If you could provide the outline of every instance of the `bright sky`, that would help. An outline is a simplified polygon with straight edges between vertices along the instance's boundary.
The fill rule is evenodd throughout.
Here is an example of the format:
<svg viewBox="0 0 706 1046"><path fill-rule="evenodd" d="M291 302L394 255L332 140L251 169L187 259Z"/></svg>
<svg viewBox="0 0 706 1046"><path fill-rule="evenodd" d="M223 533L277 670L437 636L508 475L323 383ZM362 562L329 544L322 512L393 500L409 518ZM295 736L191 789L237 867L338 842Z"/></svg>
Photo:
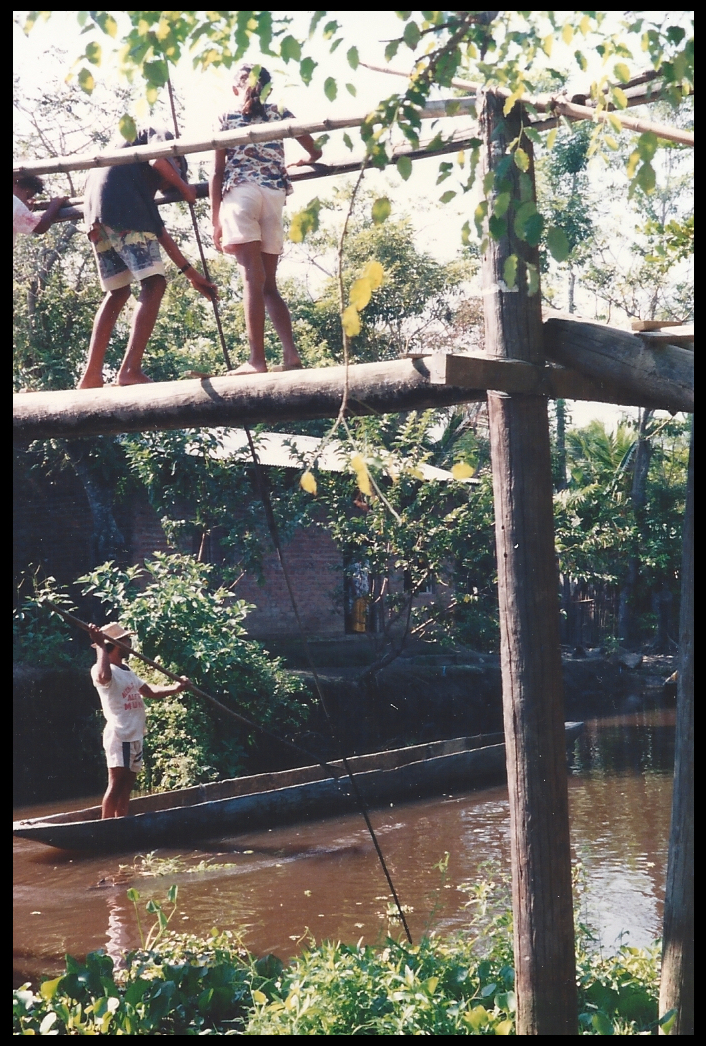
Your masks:
<svg viewBox="0 0 706 1046"><path fill-rule="evenodd" d="M387 41L399 35L402 24L393 11L374 12L332 12L343 27L344 42L332 56L329 52L330 42L311 41L309 53L319 62L309 89L301 84L296 63L287 64L270 58L263 59L274 76L273 100L286 105L300 120L333 114L338 116L366 112L405 83L400 79L360 68L354 74L344 56L349 47L356 46L362 61L385 66L384 51ZM452 186L452 178L437 188L438 160L415 161L410 179L404 184L394 169L366 173L366 185L380 195L388 195L393 203L393 214L405 210L412 212L420 246L441 261L449 261L460 248L460 227L476 207L476 194L463 195L440 209L433 206L442 191ZM54 75L62 79L71 73L75 57L85 46L74 12L56 11L46 23L38 22L27 38L14 22L14 70L28 96L40 91ZM172 73L173 84L185 104L182 133L191 138L215 127L218 115L232 105L231 73L221 68L195 72L187 55ZM575 403L572 410L574 424L583 424L592 417L599 417L614 425L617 410L609 406ZM316 195L327 193L331 180L300 183L288 203L292 214ZM100 34L104 58L94 75L108 86L121 84L115 60L109 53L110 39ZM340 133L331 136L323 160L342 163L351 158ZM557 43L552 54L552 65L576 69L571 49ZM290 31L300 39L307 37L310 12L296 13ZM325 99L321 86L328 75L337 78L340 92L334 104ZM412 66L412 54L402 47L393 65L402 71ZM594 64L580 79L583 85L602 72L597 55ZM286 142L288 163L301 158L301 148L294 142ZM356 98L344 87L347 82L355 84ZM125 18L122 12L112 12L120 25ZM248 61L259 59L255 49L247 54ZM351 130L350 135L355 144L357 135ZM21 22L27 12L18 12Z"/></svg>

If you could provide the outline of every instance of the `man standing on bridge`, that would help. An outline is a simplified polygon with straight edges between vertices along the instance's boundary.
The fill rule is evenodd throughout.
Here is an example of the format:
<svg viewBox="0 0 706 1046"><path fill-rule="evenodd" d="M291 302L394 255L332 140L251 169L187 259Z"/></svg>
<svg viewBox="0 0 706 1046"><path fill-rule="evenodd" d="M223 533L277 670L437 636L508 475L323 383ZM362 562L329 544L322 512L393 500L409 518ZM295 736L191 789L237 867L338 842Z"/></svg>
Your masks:
<svg viewBox="0 0 706 1046"><path fill-rule="evenodd" d="M186 182L186 161L181 156L175 160L162 158L147 162L112 166L91 171L85 186L84 212L88 235L93 247L101 285L106 295L95 317L86 368L78 385L79 389L103 387L103 362L110 338L120 313L130 297L130 286L133 280L140 280L141 291L134 313L126 352L116 378L117 385L147 384L151 379L142 372L142 358L155 324L166 285L165 272L159 249L160 244L180 271L203 296L211 300L217 295L217 288L189 263L165 228L154 199L157 190L177 189L185 201L195 203L196 191ZM133 142L123 143L126 148L172 139L173 135L150 128L141 132Z"/></svg>

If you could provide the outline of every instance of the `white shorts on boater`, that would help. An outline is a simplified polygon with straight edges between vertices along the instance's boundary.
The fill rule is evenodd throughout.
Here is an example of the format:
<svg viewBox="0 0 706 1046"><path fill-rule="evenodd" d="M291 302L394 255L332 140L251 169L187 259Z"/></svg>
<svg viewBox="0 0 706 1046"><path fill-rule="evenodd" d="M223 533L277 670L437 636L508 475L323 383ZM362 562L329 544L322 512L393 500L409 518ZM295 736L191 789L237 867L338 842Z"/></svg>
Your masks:
<svg viewBox="0 0 706 1046"><path fill-rule="evenodd" d="M125 768L136 774L142 771L143 765L143 740L123 741L119 740L109 733L104 733L103 742L108 768Z"/></svg>
<svg viewBox="0 0 706 1046"><path fill-rule="evenodd" d="M279 255L283 252L284 236L282 215L287 193L283 190L269 188L252 181L237 184L228 189L222 199L220 210L220 218L222 229L222 243L223 247L258 241L262 244L261 249L263 253Z"/></svg>

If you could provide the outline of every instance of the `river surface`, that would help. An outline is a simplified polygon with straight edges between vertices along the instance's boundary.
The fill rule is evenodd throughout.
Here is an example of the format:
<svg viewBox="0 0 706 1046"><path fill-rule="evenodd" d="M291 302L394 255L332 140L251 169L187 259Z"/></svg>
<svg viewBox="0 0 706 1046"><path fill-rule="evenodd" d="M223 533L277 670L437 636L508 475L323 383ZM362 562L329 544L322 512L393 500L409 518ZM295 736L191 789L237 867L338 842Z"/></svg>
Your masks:
<svg viewBox="0 0 706 1046"><path fill-rule="evenodd" d="M214 927L242 932L244 944L257 954L273 952L285 959L297 950L297 942L308 936L375 943L389 932L387 887L362 819L354 815L226 838L210 848L185 851L161 849L143 858L132 854L82 857L23 840L14 839L14 984L62 972L64 953L80 956L102 947L115 957L140 943L135 908L125 895L129 886L139 890L142 923L152 923L143 906L151 898L163 900L171 883L179 884L177 909L170 927L204 935ZM623 943L646 946L661 932L670 815L674 734L674 710L656 709L588 722L571 753L569 788L573 856L585 868L582 920L594 925L609 950ZM372 819L415 940L425 931L462 929L468 922L463 884L488 876L486 861L509 871L509 815L506 786L374 810ZM15 818L92 805L85 800L14 810ZM167 872L158 878L144 874L151 864ZM450 855L446 874L437 867L447 851Z"/></svg>

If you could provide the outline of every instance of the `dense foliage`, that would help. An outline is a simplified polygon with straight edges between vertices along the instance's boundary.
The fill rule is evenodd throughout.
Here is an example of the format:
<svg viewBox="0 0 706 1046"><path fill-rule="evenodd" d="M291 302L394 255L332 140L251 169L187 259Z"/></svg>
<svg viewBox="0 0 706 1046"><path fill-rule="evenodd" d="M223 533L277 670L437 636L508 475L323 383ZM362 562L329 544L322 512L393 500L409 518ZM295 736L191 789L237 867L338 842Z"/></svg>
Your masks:
<svg viewBox="0 0 706 1046"><path fill-rule="evenodd" d="M176 905L176 886L169 890L170 913L154 900L147 907L158 918L141 950L128 955L125 969L115 970L111 957L93 952L83 963L67 956L66 974L42 984L37 994L27 984L14 993L13 1024L15 1034L425 1035L514 1034L515 993L507 883L501 879L469 884L472 932L452 938L424 937L416 947L391 938L378 947L313 941L285 967L274 955L255 960L231 931L215 931L206 939L168 932L167 927ZM589 930L579 924L577 954L580 1024L582 1034L645 1034L657 1027L658 949L623 947L615 955L606 955L594 944ZM136 904L140 896L130 890L128 895ZM668 1029L670 1014L661 1023Z"/></svg>

